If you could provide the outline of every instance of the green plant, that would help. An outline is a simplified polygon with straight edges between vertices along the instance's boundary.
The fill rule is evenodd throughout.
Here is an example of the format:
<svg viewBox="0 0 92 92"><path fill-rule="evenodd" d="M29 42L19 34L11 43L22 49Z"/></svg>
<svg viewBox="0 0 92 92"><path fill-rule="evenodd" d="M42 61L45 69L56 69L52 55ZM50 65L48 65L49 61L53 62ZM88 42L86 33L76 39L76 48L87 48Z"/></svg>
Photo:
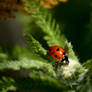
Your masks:
<svg viewBox="0 0 92 92"><path fill-rule="evenodd" d="M91 80L92 74L91 75L92 65L92 60L89 60L84 63L85 64L80 64L78 57L75 54L73 50L73 48L70 42L68 42L66 37L65 36L59 28L59 26L53 18L52 15L52 13L46 9L40 6L40 4L35 0L29 0L25 1L26 8L25 6L25 8L29 15L30 14L31 14L30 19L31 22L35 24L35 27L37 27L35 36L39 31L38 28L44 34L42 39L47 42L46 43L47 47L54 45L59 45L66 49L67 53L68 53L69 61L70 61L69 65L63 65L57 68L57 70L56 71L52 63L49 62L52 62L48 60L48 57L46 48L43 47L43 43L39 43L41 42L38 40L32 35L32 31L34 31L32 28L31 24L28 20L28 25L30 25L26 27L30 27L24 32L24 36L30 48L29 49L31 50L26 49L22 47L17 46L13 49L11 58L12 57L15 59L8 59L8 55L9 56L6 52L5 54L1 48L0 53L0 72L2 76L1 75L0 84L0 92L7 92L11 90L18 90L31 91L35 89L37 90L49 92L53 91L56 92L56 91L61 92L61 91L66 92L88 92L92 89L91 84L92 86L92 78ZM32 18L32 22L31 20Z"/></svg>

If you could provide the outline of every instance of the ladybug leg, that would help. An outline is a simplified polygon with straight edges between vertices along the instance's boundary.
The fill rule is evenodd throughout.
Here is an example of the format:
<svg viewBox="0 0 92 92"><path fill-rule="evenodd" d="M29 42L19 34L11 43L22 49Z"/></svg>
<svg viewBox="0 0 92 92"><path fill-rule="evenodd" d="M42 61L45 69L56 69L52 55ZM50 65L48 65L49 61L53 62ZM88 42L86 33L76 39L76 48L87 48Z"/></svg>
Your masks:
<svg viewBox="0 0 92 92"><path fill-rule="evenodd" d="M55 63L53 66L55 70L56 71L57 71L59 63L58 61L56 62Z"/></svg>
<svg viewBox="0 0 92 92"><path fill-rule="evenodd" d="M57 62L55 62L54 66L53 64L54 67L58 66L59 63Z"/></svg>
<svg viewBox="0 0 92 92"><path fill-rule="evenodd" d="M55 62L56 65L58 65L58 62Z"/></svg>

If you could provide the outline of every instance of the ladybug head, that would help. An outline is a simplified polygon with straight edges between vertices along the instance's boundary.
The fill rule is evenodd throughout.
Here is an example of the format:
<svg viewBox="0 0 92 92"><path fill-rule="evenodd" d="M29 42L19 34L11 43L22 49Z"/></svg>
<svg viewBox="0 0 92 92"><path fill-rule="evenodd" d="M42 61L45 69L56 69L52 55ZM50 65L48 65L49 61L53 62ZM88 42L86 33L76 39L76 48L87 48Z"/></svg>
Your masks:
<svg viewBox="0 0 92 92"><path fill-rule="evenodd" d="M60 61L63 62L65 61L65 65L66 63L68 66L69 62L68 57L64 52L63 54L64 56L62 60Z"/></svg>

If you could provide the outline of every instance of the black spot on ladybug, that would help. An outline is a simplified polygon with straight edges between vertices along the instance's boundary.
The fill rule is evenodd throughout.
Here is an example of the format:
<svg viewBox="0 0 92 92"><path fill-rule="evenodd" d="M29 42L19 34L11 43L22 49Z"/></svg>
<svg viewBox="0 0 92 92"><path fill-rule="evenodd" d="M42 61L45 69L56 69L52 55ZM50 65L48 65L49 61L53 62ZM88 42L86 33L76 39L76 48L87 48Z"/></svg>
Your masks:
<svg viewBox="0 0 92 92"><path fill-rule="evenodd" d="M59 51L59 48L57 48L56 51Z"/></svg>
<svg viewBox="0 0 92 92"><path fill-rule="evenodd" d="M57 57L57 55L54 56Z"/></svg>
<svg viewBox="0 0 92 92"><path fill-rule="evenodd" d="M51 52L51 49L48 50Z"/></svg>

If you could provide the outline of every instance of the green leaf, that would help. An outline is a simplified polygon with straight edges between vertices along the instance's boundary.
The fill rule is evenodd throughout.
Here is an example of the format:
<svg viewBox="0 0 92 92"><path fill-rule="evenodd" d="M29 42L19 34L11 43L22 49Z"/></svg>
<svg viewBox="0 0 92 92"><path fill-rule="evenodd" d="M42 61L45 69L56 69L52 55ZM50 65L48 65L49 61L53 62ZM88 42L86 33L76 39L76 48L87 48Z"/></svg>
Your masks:
<svg viewBox="0 0 92 92"><path fill-rule="evenodd" d="M60 91L64 89L61 88L65 86L63 85L62 85L56 80L48 76L37 77L36 75L31 75L30 77L26 78L18 78L14 79L16 80L16 86L18 89L31 90L29 91L33 90L37 90L44 91L44 90L50 92L52 91L57 92L55 91L62 92Z"/></svg>
<svg viewBox="0 0 92 92"><path fill-rule="evenodd" d="M12 91L16 90L16 87L14 85L15 81L11 78L3 77L2 78L0 81L0 92L7 92L11 90Z"/></svg>
<svg viewBox="0 0 92 92"><path fill-rule="evenodd" d="M0 70L8 69L6 70L10 69L15 70L20 70L21 68L26 69L30 69L30 70L34 68L35 69L40 69L45 70L53 76L55 77L56 75L51 64L47 63L46 64L46 60L40 58L36 59L38 58L33 56L29 58L24 57L20 57L22 58L18 61L9 61L0 63L0 67L1 65Z"/></svg>
<svg viewBox="0 0 92 92"><path fill-rule="evenodd" d="M33 52L38 55L44 57L46 56L47 52L41 45L41 44L30 35L26 34L25 37Z"/></svg>

